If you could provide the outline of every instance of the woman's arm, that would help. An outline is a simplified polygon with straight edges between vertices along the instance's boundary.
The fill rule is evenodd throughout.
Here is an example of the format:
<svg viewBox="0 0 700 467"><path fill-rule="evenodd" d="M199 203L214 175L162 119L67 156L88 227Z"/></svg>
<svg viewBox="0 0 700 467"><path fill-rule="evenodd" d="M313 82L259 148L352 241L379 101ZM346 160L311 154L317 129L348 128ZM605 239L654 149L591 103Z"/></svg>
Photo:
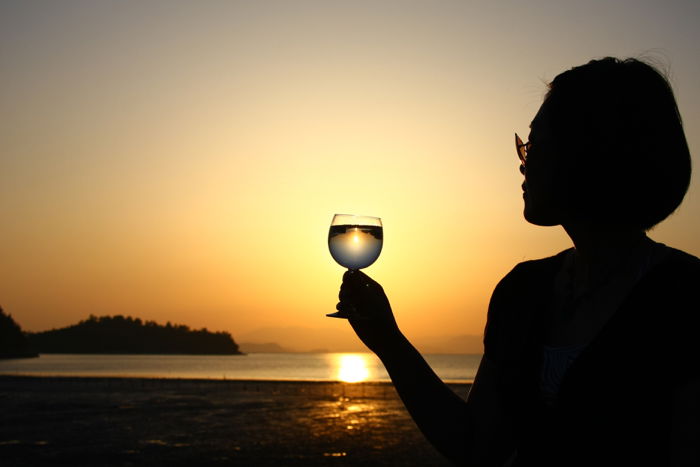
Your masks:
<svg viewBox="0 0 700 467"><path fill-rule="evenodd" d="M416 349L403 336L394 345L378 354L406 408L419 428L430 442L442 453L451 460L461 463L466 460L469 449L470 422L468 417L467 402L454 393L434 372Z"/></svg>
<svg viewBox="0 0 700 467"><path fill-rule="evenodd" d="M448 458L461 465L488 466L502 466L513 452L510 422L504 410L498 387L499 371L497 364L483 359L466 402L441 381L420 354L401 333L394 319L389 302L380 285L361 272L349 272L345 274L338 307L350 314L349 322L362 341L381 359L399 395L410 414L427 439Z"/></svg>
<svg viewBox="0 0 700 467"><path fill-rule="evenodd" d="M404 339L405 343L380 356L403 402L413 419L426 437L440 452L459 465L480 466L503 466L514 451L510 420L504 410L497 381L499 370L497 366L486 358L482 359L466 403L441 381L417 351L408 341Z"/></svg>

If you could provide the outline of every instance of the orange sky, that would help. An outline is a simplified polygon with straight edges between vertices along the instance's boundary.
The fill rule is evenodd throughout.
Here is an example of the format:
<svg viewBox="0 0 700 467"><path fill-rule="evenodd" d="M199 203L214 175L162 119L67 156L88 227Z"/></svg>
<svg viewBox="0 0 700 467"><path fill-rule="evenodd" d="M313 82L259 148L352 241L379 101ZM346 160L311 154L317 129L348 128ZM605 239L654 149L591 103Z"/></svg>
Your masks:
<svg viewBox="0 0 700 467"><path fill-rule="evenodd" d="M440 2L329 2L319 1L280 2L3 2L0 8L0 202L0 305L29 331L69 325L92 314L123 314L231 332L237 340L265 328L309 328L351 336L344 322L323 317L333 309L343 269L332 261L325 242L334 212L381 216L385 225L383 255L366 271L384 285L404 332L413 338L482 333L488 299L496 282L518 261L550 255L570 245L560 228L531 227L522 218L521 180L512 140L514 130L524 135L545 91L544 82L567 68L604 55L651 55L670 67L692 154L697 155L700 142L700 65L697 60L699 5L694 2L572 2ZM695 180L680 211L650 234L653 238L700 256L699 193Z"/></svg>

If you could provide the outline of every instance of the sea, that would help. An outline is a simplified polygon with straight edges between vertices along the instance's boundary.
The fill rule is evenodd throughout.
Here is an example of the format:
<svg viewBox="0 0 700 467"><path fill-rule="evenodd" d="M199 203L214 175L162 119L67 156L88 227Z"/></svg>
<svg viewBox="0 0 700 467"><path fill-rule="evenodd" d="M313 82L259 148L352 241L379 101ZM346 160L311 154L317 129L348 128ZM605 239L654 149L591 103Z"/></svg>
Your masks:
<svg viewBox="0 0 700 467"><path fill-rule="evenodd" d="M0 375L55 376L109 377L122 377L239 380L324 381L363 382L379 382L391 380L379 359L372 353L252 353L245 355L210 356L174 355L105 355L75 354L43 354L37 358L0 360ZM423 357L444 382L473 382L482 354L428 354Z"/></svg>

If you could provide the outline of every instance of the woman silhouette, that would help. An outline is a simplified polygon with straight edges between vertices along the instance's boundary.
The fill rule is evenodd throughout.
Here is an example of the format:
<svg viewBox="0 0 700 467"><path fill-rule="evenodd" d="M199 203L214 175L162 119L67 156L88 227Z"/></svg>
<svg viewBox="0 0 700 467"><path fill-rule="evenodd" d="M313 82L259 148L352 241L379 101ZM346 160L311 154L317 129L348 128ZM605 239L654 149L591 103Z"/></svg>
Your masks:
<svg viewBox="0 0 700 467"><path fill-rule="evenodd" d="M532 124L527 144L516 135L516 147L524 177L524 218L538 226L562 226L575 246L549 258L520 263L497 284L490 301L484 339L485 352L467 401L460 399L437 376L399 330L382 287L362 272L345 273L337 307L356 314L348 320L359 337L382 361L411 416L433 445L455 463L478 466L581 466L700 465L700 309L697 290L700 286L700 259L652 240L645 233L677 209L687 190L691 174L690 156L676 102L668 81L653 66L636 59L601 58L556 76Z"/></svg>

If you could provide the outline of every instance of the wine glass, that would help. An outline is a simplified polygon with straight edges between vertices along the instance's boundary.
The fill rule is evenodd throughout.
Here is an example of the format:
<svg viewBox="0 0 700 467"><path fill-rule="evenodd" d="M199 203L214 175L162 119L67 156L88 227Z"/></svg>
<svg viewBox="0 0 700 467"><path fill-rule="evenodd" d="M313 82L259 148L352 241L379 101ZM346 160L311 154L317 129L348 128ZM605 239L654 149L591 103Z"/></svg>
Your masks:
<svg viewBox="0 0 700 467"><path fill-rule="evenodd" d="M381 252L383 241L383 232L381 219L377 217L362 216L343 214L335 214L329 231L328 242L330 253L336 262L352 271L368 267L375 262ZM341 311L325 315L329 317L348 318L347 314Z"/></svg>

